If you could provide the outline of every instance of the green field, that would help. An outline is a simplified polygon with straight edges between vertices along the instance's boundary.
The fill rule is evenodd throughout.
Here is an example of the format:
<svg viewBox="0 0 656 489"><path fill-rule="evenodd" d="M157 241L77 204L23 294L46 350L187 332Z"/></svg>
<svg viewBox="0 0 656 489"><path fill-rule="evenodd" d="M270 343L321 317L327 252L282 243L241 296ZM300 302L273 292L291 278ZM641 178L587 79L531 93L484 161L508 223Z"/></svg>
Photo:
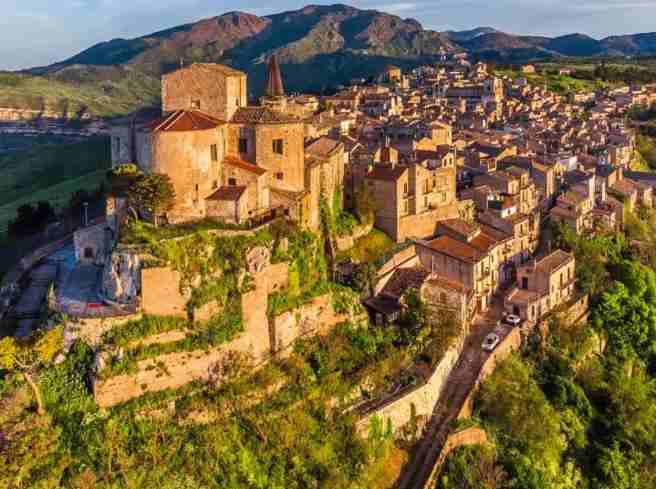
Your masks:
<svg viewBox="0 0 656 489"><path fill-rule="evenodd" d="M533 85L546 85L550 91L560 94L564 94L593 91L608 88L612 86L612 84L598 80L593 81L580 79L565 75L560 75L544 73L530 74L524 74L517 70L505 69L498 69L494 72L500 76L508 76L513 79L525 78Z"/></svg>
<svg viewBox="0 0 656 489"><path fill-rule="evenodd" d="M59 208L67 203L73 193L79 190L93 190L104 180L106 170L110 167L110 151L108 138L94 138L79 143L60 145L39 146L27 151L14 152L0 156L0 171L3 177L0 181L0 232L6 232L8 222L15 216L15 211L20 205L45 200Z"/></svg>

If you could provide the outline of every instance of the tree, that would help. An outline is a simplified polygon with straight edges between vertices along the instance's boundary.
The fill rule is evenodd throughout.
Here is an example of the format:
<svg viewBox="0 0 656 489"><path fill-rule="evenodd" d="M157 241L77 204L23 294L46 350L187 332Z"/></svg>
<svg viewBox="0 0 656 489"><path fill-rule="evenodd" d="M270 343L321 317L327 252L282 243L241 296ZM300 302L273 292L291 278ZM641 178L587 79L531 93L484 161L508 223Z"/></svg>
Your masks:
<svg viewBox="0 0 656 489"><path fill-rule="evenodd" d="M164 174L152 173L154 174L145 174L138 177L131 189L128 190L128 195L141 209L146 211L152 215L156 226L158 223L158 217L172 208L175 200L175 191L169 177Z"/></svg>
<svg viewBox="0 0 656 489"><path fill-rule="evenodd" d="M55 219L55 213L54 209L50 203L46 201L39 201L36 205L30 204L21 205L17 210L17 216L9 225L9 235L17 237L28 236L39 232L43 230L47 223Z"/></svg>
<svg viewBox="0 0 656 489"><path fill-rule="evenodd" d="M37 335L28 342L20 342L10 336L0 340L0 368L20 372L32 390L37 403L38 413L41 415L45 414L45 406L36 379L39 370L44 366L52 362L57 354L61 351L63 340L63 327L59 326Z"/></svg>

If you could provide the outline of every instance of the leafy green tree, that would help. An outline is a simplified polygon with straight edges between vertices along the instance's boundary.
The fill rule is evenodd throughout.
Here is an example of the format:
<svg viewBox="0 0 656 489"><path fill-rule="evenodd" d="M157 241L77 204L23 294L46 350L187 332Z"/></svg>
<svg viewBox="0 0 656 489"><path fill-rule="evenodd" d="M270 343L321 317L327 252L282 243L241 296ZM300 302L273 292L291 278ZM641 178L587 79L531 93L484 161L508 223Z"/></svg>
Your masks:
<svg viewBox="0 0 656 489"><path fill-rule="evenodd" d="M40 369L53 361L55 357L61 350L63 342L63 327L59 326L39 334L30 341L22 343L10 336L0 340L0 368L20 372L32 390L37 404L38 413L42 415L46 412L43 400L36 377Z"/></svg>
<svg viewBox="0 0 656 489"><path fill-rule="evenodd" d="M129 196L139 207L152 215L156 226L157 226L159 217L173 207L175 199L175 191L168 175L162 174L155 173L151 174L145 174L136 179L133 186L128 191Z"/></svg>

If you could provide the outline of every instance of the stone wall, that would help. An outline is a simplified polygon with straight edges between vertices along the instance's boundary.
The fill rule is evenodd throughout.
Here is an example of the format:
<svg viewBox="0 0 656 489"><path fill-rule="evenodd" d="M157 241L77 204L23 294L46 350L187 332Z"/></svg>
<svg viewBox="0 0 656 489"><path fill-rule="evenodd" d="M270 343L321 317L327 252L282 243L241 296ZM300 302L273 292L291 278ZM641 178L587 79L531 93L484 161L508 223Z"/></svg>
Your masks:
<svg viewBox="0 0 656 489"><path fill-rule="evenodd" d="M520 328L512 328L509 332L485 361L478 375L474 385L466 399L458 415L458 419L470 418L473 411L473 406L474 400L482 383L487 377L493 373L497 365L507 358L513 353L519 350L522 344L522 338Z"/></svg>
<svg viewBox="0 0 656 489"><path fill-rule="evenodd" d="M438 476L441 469L449 454L459 447L477 445L485 445L489 443L487 434L482 428L472 427L451 434L447 439L441 451L437 461L433 468L425 488L433 488L432 484Z"/></svg>
<svg viewBox="0 0 656 489"><path fill-rule="evenodd" d="M168 267L158 267L154 268L144 268L141 272L142 294L142 309L145 314L165 316L187 317L187 304L189 297L184 296L180 291L180 280L181 276L179 272Z"/></svg>
<svg viewBox="0 0 656 489"><path fill-rule="evenodd" d="M111 318L84 318L66 322L64 336L66 345L71 345L77 338L91 346L95 348L101 345L103 335L112 329L131 321L141 320L142 314L133 314L133 315Z"/></svg>
<svg viewBox="0 0 656 489"><path fill-rule="evenodd" d="M339 236L335 238L335 244L338 251L345 251L351 249L355 245L355 241L367 235L372 231L373 227L373 222L371 223L356 227L351 235L340 237Z"/></svg>
<svg viewBox="0 0 656 489"><path fill-rule="evenodd" d="M296 339L304 336L328 333L334 326L347 320L347 316L335 312L330 295L324 295L314 299L310 302L294 310L286 312L273 318L271 326L273 350L277 353L283 353L288 351Z"/></svg>
<svg viewBox="0 0 656 489"><path fill-rule="evenodd" d="M374 295L376 295L382 290L389 280L396 269L401 268L411 267L418 264L419 260L417 256L416 246L414 244L397 253L389 260L379 268L377 272L376 283L374 290Z"/></svg>
<svg viewBox="0 0 656 489"><path fill-rule="evenodd" d="M244 309L244 332L232 341L213 349L170 353L137 362L137 373L119 375L106 379L96 379L93 384L93 390L96 401L101 407L109 407L129 400L149 392L155 392L171 388L178 388L192 381L211 378L213 366L222 361L230 361L236 355L244 359L255 369L267 362L273 353L271 339L280 336L282 344L275 352L281 352L289 347L293 341L305 334L318 333L326 333L333 326L348 319L345 315L336 314L333 309L329 295L319 297L295 310L276 317L273 322L272 334L266 317L266 303L259 304L262 308L249 307L266 295L258 293L257 295L244 294L242 301ZM184 332L175 331L142 340L143 344L164 343L184 337ZM271 287L280 285L274 278L280 274L281 267L274 267L260 275L259 280ZM275 333L278 328L282 331L279 335Z"/></svg>
<svg viewBox="0 0 656 489"><path fill-rule="evenodd" d="M457 201L452 204L418 214L402 217L399 221L398 232L396 237L397 241L401 242L409 238L425 238L435 235L437 226L440 221L451 219L455 219L459 217L459 211Z"/></svg>
<svg viewBox="0 0 656 489"><path fill-rule="evenodd" d="M378 404L373 403L359 410L365 414L356 424L359 433L364 434L368 433L372 420L375 416L382 421L384 426L389 422L395 431L407 424L411 420L413 408L416 416L425 419L430 417L452 371L463 351L467 332L463 332L454 345L449 348L428 379L422 384L397 393L393 398L381 400Z"/></svg>

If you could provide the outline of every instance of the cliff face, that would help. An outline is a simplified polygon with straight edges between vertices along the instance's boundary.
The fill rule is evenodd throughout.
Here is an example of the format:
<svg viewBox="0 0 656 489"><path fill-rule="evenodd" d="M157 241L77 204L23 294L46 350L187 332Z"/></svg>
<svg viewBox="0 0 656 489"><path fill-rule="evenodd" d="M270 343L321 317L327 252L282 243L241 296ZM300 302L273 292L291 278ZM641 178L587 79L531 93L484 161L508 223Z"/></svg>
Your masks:
<svg viewBox="0 0 656 489"><path fill-rule="evenodd" d="M0 132L19 134L40 134L45 133L76 136L88 136L106 133L107 123L100 118L85 113L79 117L73 118L51 110L37 110L0 107Z"/></svg>

